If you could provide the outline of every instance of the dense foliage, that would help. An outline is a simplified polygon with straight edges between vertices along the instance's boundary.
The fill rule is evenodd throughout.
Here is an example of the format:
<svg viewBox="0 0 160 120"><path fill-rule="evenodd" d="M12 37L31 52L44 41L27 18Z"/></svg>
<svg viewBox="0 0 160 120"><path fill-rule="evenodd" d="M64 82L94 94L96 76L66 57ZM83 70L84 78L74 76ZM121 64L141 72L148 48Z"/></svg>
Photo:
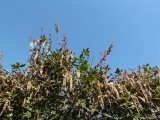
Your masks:
<svg viewBox="0 0 160 120"><path fill-rule="evenodd" d="M110 53L112 49L113 45L111 44L101 57L99 62L94 67L89 61L89 49L84 49L78 57L71 51L67 49L66 44L67 44L65 36L62 40L58 37L58 43L61 47L55 50L52 50L52 37L50 33L50 36L48 40L44 34L37 40L33 40L30 45L30 57L28 61L29 63L25 70L21 69L26 65L18 63L12 65L12 72L9 72L0 65L0 120L58 120L56 119L64 120L96 120L100 119L107 120L129 120L156 119L160 118L160 72L158 67L151 68L148 64L141 67L128 73L128 72L117 69L114 75L112 74L107 74L110 69L108 65L103 64ZM58 36L59 36L59 30L56 23L55 29ZM2 57L1 55L0 60L1 62Z"/></svg>

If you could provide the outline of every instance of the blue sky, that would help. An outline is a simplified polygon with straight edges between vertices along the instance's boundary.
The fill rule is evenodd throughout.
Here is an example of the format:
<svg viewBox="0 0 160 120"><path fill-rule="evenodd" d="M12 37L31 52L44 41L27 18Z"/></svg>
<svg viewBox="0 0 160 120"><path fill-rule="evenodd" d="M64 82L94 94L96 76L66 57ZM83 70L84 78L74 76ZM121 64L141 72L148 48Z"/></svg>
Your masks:
<svg viewBox="0 0 160 120"><path fill-rule="evenodd" d="M29 58L29 43L32 41L28 38L31 36L36 39L41 35L41 27L43 27L46 34L52 31L53 35L53 47L57 47L57 42L54 29L54 19L58 24L60 29L61 39L65 33L68 41L68 48L74 51L78 55L83 48L90 48L91 52L91 57L94 53L95 55L94 63L98 62L100 55L99 53L107 48L112 41L114 44L113 52L108 57L106 63L109 64L113 71L117 68L126 69L133 68L137 68L137 66L148 63L152 66L156 65L160 66L160 1L158 0L13 0L0 0L0 50L4 50L3 67L10 70L10 64L13 64L17 62L23 63L27 63L27 59Z"/></svg>

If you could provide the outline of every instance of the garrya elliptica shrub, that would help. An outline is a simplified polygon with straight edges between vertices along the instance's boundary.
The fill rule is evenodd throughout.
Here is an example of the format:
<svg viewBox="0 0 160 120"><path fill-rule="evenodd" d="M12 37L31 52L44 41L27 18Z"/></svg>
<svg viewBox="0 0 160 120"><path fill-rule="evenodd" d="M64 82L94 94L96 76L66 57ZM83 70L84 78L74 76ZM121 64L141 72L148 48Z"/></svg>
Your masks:
<svg viewBox="0 0 160 120"><path fill-rule="evenodd" d="M0 66L0 119L3 120L148 120L160 119L160 71L158 67L150 67L149 64L141 66L136 70L129 72L118 69L116 70L115 74L107 74L110 69L109 66L104 64L106 58L110 53L112 51L113 45L111 44L101 57L99 62L94 67L89 62L89 49L84 49L78 57L71 51L67 49L66 35L61 41L59 34L59 29L56 23L55 26L55 30L58 37L58 43L60 48L52 51L52 34L48 39L42 32L42 36L37 40L33 39L30 45L30 57L28 61L29 65L23 71L24 64L17 63L12 65L12 71L9 72L3 68L1 63ZM0 63L2 59L2 55L1 53Z"/></svg>

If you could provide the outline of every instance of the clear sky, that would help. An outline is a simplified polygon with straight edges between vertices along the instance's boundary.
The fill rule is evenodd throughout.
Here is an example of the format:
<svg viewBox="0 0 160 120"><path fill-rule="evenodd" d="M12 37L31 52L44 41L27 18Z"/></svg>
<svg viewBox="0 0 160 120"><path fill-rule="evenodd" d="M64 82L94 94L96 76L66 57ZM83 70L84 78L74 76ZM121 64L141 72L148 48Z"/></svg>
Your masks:
<svg viewBox="0 0 160 120"><path fill-rule="evenodd" d="M58 23L60 30L61 37L66 34L68 42L68 47L72 50L78 55L83 48L89 47L91 51L91 57L94 53L95 55L94 63L98 62L99 58L99 52L105 50L113 41L114 45L113 51L108 57L107 62L114 71L117 68L125 69L132 68L137 68L137 66L148 63L152 66L156 65L160 66L160 0L0 0L0 50L4 50L3 67L10 70L10 64L13 64L17 62L26 63L29 56L29 43L32 41L28 38L31 36L36 39L41 35L41 27L43 27L46 34L52 32L54 37L53 38L53 47L56 47L57 42L54 29L54 19Z"/></svg>

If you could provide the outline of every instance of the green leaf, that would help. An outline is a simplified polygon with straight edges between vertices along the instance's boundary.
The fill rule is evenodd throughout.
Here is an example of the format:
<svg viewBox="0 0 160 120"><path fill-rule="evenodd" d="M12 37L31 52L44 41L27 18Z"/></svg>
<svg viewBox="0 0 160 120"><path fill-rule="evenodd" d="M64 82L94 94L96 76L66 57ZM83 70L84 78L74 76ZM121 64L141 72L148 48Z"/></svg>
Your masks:
<svg viewBox="0 0 160 120"><path fill-rule="evenodd" d="M18 67L24 67L25 65L26 64L22 64Z"/></svg>
<svg viewBox="0 0 160 120"><path fill-rule="evenodd" d="M28 111L24 113L24 117L27 117L28 119L31 118L31 113Z"/></svg>

